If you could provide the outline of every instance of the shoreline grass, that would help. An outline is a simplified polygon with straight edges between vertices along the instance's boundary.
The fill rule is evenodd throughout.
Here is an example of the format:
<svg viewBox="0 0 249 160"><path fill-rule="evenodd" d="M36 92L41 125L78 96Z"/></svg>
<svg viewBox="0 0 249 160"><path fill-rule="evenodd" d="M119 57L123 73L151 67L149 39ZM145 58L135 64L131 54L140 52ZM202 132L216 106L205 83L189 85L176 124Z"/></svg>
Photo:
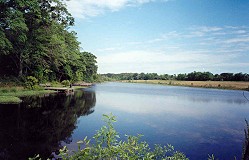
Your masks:
<svg viewBox="0 0 249 160"><path fill-rule="evenodd" d="M0 104L17 104L22 102L21 97L31 96L35 96L47 94L55 93L54 91L46 90L27 90L22 87L4 87L0 88Z"/></svg>
<svg viewBox="0 0 249 160"><path fill-rule="evenodd" d="M37 87L36 85L36 89L33 90L24 88L23 86L17 86L11 83L5 83L5 85L0 86L0 104L17 104L22 102L21 97L34 96L44 95L47 94L56 93L56 91L49 90L45 90L43 87L39 86ZM52 85L54 87L66 87L60 83L53 82ZM80 90L88 87L82 86L73 86L73 89L78 90ZM68 85L67 87L69 87Z"/></svg>
<svg viewBox="0 0 249 160"><path fill-rule="evenodd" d="M47 94L56 93L56 91L40 89L38 90L29 90L25 89L22 87L0 87L0 104L17 104L22 102L23 101L19 98L30 96L37 96ZM87 87L81 86L74 86L73 88L76 90L80 90L85 88Z"/></svg>
<svg viewBox="0 0 249 160"><path fill-rule="evenodd" d="M245 90L249 91L249 82L230 81L186 81L168 80L124 80L119 82L132 83L142 83L166 85L177 86L193 87L206 88L224 89L235 90Z"/></svg>
<svg viewBox="0 0 249 160"><path fill-rule="evenodd" d="M23 101L19 98L14 96L0 96L0 104L18 104L22 102Z"/></svg>
<svg viewBox="0 0 249 160"><path fill-rule="evenodd" d="M89 87L83 86L73 86L73 89L78 90L84 89Z"/></svg>
<svg viewBox="0 0 249 160"><path fill-rule="evenodd" d="M10 92L4 93L0 93L0 96L13 96L20 97L33 96L45 94L55 93L54 91L46 90L22 90L24 91Z"/></svg>

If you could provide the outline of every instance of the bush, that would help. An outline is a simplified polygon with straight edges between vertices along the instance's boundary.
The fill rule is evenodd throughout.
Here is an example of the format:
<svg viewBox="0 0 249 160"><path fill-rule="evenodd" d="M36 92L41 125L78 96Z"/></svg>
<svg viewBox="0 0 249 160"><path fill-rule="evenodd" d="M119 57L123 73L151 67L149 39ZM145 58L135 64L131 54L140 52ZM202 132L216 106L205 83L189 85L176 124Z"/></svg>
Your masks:
<svg viewBox="0 0 249 160"><path fill-rule="evenodd" d="M34 90L33 89L36 87L34 86L38 84L38 80L34 77L32 76L28 76L26 79L26 80L25 84L26 88Z"/></svg>
<svg viewBox="0 0 249 160"><path fill-rule="evenodd" d="M68 80L64 80L60 83L65 86L69 86L70 85L70 81Z"/></svg>
<svg viewBox="0 0 249 160"><path fill-rule="evenodd" d="M62 160L85 160L85 159L89 160L108 159L112 160L117 159L131 159L135 160L140 159L154 160L158 159L159 160L163 159L168 160L188 160L184 154L180 152L174 151L174 146L168 145L163 147L159 145L155 145L155 149L153 150L150 148L147 142L141 142L139 138L143 135L133 136L127 136L127 141L118 141L119 136L117 132L114 128L113 123L117 119L112 115L103 115L105 123L107 124L107 126L103 126L93 137L95 141L94 143L90 144L90 140L86 138L82 141L77 142L78 144L78 150L71 153L66 147L60 150L60 156ZM37 156L29 160L39 159L39 156Z"/></svg>

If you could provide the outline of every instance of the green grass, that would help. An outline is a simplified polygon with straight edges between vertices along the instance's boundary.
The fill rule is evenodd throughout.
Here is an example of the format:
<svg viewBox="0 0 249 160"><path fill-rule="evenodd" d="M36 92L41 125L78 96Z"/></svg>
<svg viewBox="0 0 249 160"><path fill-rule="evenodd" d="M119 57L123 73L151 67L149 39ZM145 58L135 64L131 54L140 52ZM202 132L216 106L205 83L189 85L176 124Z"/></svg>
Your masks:
<svg viewBox="0 0 249 160"><path fill-rule="evenodd" d="M41 95L45 94L54 93L54 91L46 90L28 90L21 87L3 87L1 88L0 89L0 104L16 104L21 103L21 101L20 97L33 96Z"/></svg>
<svg viewBox="0 0 249 160"><path fill-rule="evenodd" d="M52 93L55 91L45 90L21 90L23 91L10 92L12 91L4 93L0 93L0 96L12 96L21 97L32 96L46 94Z"/></svg>
<svg viewBox="0 0 249 160"><path fill-rule="evenodd" d="M76 90L80 90L88 87L82 86L74 86L72 87Z"/></svg>
<svg viewBox="0 0 249 160"><path fill-rule="evenodd" d="M0 96L0 104L18 104L22 102L23 101L19 98L14 96Z"/></svg>

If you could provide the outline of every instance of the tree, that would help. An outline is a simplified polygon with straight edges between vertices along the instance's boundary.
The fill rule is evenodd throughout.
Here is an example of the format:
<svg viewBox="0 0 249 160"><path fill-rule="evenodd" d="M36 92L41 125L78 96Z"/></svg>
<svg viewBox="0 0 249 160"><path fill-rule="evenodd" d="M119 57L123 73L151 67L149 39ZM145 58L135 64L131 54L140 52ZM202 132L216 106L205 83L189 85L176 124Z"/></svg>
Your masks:
<svg viewBox="0 0 249 160"><path fill-rule="evenodd" d="M186 80L187 79L187 75L185 74L178 74L176 78L178 80Z"/></svg>
<svg viewBox="0 0 249 160"><path fill-rule="evenodd" d="M244 77L245 76L241 73L237 73L233 75L233 80L238 81L242 81Z"/></svg>
<svg viewBox="0 0 249 160"><path fill-rule="evenodd" d="M3 36L2 40L1 49L5 55L10 55L9 59L13 60L18 71L18 75L22 77L23 59L24 55L25 43L27 41L27 37L26 35L28 31L28 28L25 22L24 12L26 11L26 6L28 5L27 3L20 0L15 0L17 1L1 1L0 5L2 9L1 14L1 30L0 28L2 37Z"/></svg>
<svg viewBox="0 0 249 160"><path fill-rule="evenodd" d="M89 52L82 52L81 55L81 60L84 61L84 66L85 64L86 69L83 73L84 79L88 81L93 81L93 80L97 74L97 68L98 68L96 64L97 63L96 59L97 57L91 53Z"/></svg>
<svg viewBox="0 0 249 160"><path fill-rule="evenodd" d="M221 80L227 81L231 81L233 78L233 73L222 73L220 74Z"/></svg>
<svg viewBox="0 0 249 160"><path fill-rule="evenodd" d="M69 27L74 24L74 20L70 13L67 10L65 5L59 0L32 0L28 1L24 0L8 0L4 1L0 1L1 12L0 19L0 62L2 62L0 65L3 69L0 73L2 75L10 76L12 74L19 77L31 75L37 77L40 81L57 80L61 81L67 79L75 81L76 80L90 80L92 81L97 73L96 58L93 54L85 52L81 53L79 48L80 43L77 40L76 33L72 31L68 31Z"/></svg>

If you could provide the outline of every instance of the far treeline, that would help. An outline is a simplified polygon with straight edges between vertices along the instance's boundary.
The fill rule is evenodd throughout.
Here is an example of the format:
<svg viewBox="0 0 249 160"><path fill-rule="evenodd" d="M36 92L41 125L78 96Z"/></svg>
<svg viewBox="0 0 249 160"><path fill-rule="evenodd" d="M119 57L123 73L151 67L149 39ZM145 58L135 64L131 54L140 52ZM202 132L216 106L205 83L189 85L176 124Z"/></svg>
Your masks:
<svg viewBox="0 0 249 160"><path fill-rule="evenodd" d="M88 52L80 52L80 42L77 41L76 32L69 30L70 26L74 25L74 19L68 11L62 0L4 0L0 2L0 77L14 77L20 79L30 76L36 77L40 81L61 81L63 80L78 81L82 80L87 81L93 81L96 77L97 73L96 56Z"/></svg>
<svg viewBox="0 0 249 160"><path fill-rule="evenodd" d="M249 81L249 74L245 73L228 73L214 74L210 72L198 72L194 71L194 72L182 74L177 74L172 75L166 74L159 75L156 73L128 73L112 74L114 73L101 74L102 78L106 80L173 80L192 81Z"/></svg>

